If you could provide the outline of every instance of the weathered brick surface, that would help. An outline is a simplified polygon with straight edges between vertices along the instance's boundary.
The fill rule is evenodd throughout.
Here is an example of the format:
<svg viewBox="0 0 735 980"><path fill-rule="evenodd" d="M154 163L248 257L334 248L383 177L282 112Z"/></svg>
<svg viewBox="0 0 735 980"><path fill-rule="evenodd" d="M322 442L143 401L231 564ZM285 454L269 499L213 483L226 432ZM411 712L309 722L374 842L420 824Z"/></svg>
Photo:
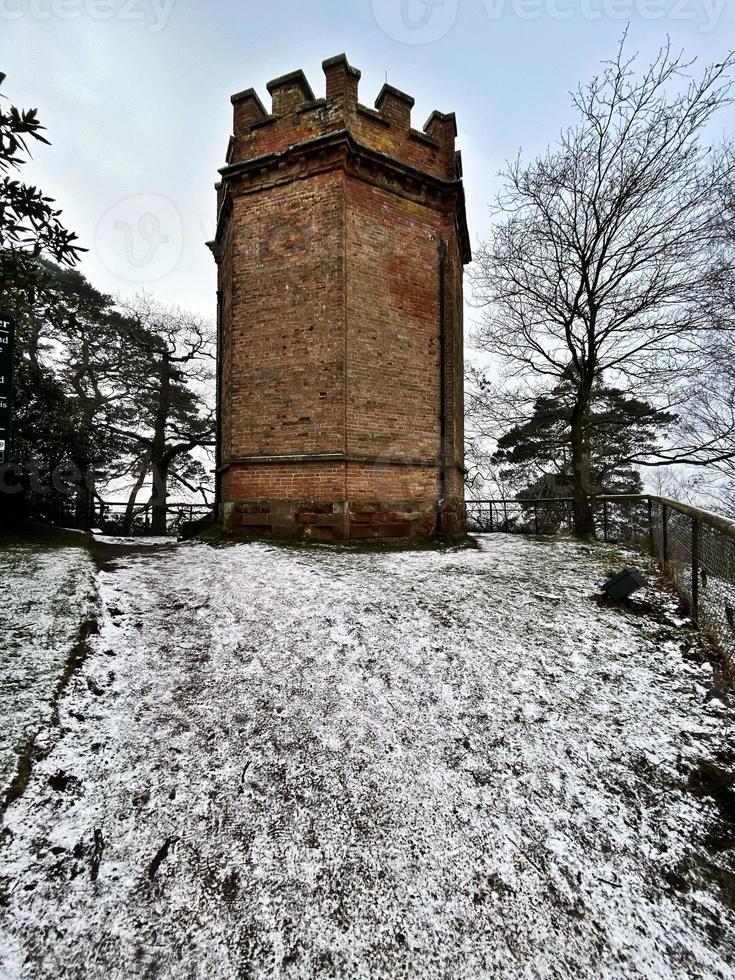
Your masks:
<svg viewBox="0 0 735 980"><path fill-rule="evenodd" d="M310 462L291 465L281 464L265 464L233 465L223 477L223 500L235 502L257 500L308 500L327 503L345 499L346 476L344 463L333 465Z"/></svg>
<svg viewBox="0 0 735 980"><path fill-rule="evenodd" d="M337 452L343 449L344 409L344 274L342 174L334 172L280 186L264 193L239 196L233 201L232 299L230 403L226 411L230 456Z"/></svg>
<svg viewBox="0 0 735 980"><path fill-rule="evenodd" d="M462 269L469 256L460 168L454 149L455 117L434 113L422 133L410 127L411 98L387 85L371 111L357 102L359 74L341 57L325 63L327 99L316 99L301 72L270 82L271 114L252 90L234 97L234 133L218 190L219 226L213 247L219 268L219 480L226 521L234 527L261 527L286 536L403 536L434 533L439 496L440 292L438 244L447 241L445 345L447 438L446 518L443 529L460 530L463 496L463 392Z"/></svg>

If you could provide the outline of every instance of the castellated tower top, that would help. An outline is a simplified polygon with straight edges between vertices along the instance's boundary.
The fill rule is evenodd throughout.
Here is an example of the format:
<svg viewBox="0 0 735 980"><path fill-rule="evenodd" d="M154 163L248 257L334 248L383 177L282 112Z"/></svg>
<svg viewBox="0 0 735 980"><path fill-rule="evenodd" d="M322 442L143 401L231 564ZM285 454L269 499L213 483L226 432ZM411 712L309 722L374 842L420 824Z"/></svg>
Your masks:
<svg viewBox="0 0 735 980"><path fill-rule="evenodd" d="M303 71L299 70L270 81L266 86L273 102L270 113L253 88L233 95L234 125L227 156L227 165L221 172L224 178L255 164L263 157L269 157L323 141L325 145L338 133L347 134L365 149L398 161L406 167L443 181L453 182L461 179L461 157L455 150L457 128L454 114L433 112L421 131L411 126L411 114L415 99L390 85L384 85L376 100L374 109L359 103L358 90L361 72L349 64L345 54L325 60L323 67L326 78L326 97L317 99Z"/></svg>

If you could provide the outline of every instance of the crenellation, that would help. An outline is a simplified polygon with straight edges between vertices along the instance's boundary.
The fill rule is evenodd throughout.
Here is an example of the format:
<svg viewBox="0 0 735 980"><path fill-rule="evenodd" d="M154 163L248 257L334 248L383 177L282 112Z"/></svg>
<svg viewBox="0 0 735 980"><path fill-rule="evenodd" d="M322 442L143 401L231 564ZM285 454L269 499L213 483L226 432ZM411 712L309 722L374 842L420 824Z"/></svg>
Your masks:
<svg viewBox="0 0 735 980"><path fill-rule="evenodd" d="M454 177L456 172L455 145L457 134L457 126L455 113L445 114L434 110L424 126L424 132L439 144L446 167L451 169Z"/></svg>
<svg viewBox="0 0 735 980"><path fill-rule="evenodd" d="M359 82L361 78L361 72L350 65L344 53L324 61L322 66L326 79L326 99L328 103L349 111L357 105Z"/></svg>
<svg viewBox="0 0 735 980"><path fill-rule="evenodd" d="M262 127L269 126L277 122L279 118L276 114L270 114L254 121L250 125L250 130L254 130Z"/></svg>
<svg viewBox="0 0 735 980"><path fill-rule="evenodd" d="M325 98L318 98L301 106L297 111L297 113L306 113L326 108L328 104L328 100Z"/></svg>
<svg viewBox="0 0 735 980"><path fill-rule="evenodd" d="M424 125L424 132L432 136L438 130L444 133L451 134L451 139L455 139L458 135L458 131L455 112L446 114L434 109Z"/></svg>
<svg viewBox="0 0 735 980"><path fill-rule="evenodd" d="M411 126L412 97L389 84L383 85L373 109L358 101L358 91L361 74L342 54L326 60L323 65L326 82L326 96L317 99L303 71L298 70L273 80L267 86L272 98L272 109L269 113L253 88L232 96L234 111L234 141L228 152L227 165L237 165L268 154L289 152L289 148L342 131L348 132L353 139L406 165L427 171L444 180L457 180L454 142L457 132L455 115L433 111L422 131Z"/></svg>
<svg viewBox="0 0 735 980"><path fill-rule="evenodd" d="M275 79L267 83L267 89L272 98L272 114L276 116L282 116L301 108L304 104L315 101L315 96L303 71L298 70Z"/></svg>
<svg viewBox="0 0 735 980"><path fill-rule="evenodd" d="M409 137L424 143L437 149L440 145L438 141L434 137L430 136L424 132L413 128L409 129Z"/></svg>
<svg viewBox="0 0 735 980"><path fill-rule="evenodd" d="M268 113L255 90L251 88L231 96L231 102L234 108L234 133L236 137L249 128L256 122L267 117Z"/></svg>
<svg viewBox="0 0 735 980"><path fill-rule="evenodd" d="M382 117L394 124L401 130L409 131L411 127L411 111L415 104L415 100L409 95L386 83L381 90L376 100L375 107Z"/></svg>
<svg viewBox="0 0 735 980"><path fill-rule="evenodd" d="M379 124L383 127L387 128L391 125L390 120L374 109L361 103L358 103L356 108L358 113L370 120Z"/></svg>

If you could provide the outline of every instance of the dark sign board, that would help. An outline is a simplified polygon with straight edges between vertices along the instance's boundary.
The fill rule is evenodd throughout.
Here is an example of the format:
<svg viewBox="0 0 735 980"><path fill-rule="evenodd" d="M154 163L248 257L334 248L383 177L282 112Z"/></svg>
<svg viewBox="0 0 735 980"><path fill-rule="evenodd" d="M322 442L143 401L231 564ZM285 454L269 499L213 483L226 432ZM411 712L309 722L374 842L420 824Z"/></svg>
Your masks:
<svg viewBox="0 0 735 980"><path fill-rule="evenodd" d="M6 463L9 458L11 429L13 345L14 335L12 318L4 313L0 313L0 464Z"/></svg>

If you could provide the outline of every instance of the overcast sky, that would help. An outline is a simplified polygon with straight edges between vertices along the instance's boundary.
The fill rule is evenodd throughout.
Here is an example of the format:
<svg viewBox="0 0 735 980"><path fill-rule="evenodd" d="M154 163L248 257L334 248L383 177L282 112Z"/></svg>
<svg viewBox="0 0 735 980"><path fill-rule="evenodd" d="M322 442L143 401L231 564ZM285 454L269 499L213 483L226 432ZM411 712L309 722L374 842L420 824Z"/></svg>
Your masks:
<svg viewBox="0 0 735 980"><path fill-rule="evenodd" d="M192 0L0 0L0 69L9 75L2 89L15 105L38 108L53 146L39 147L26 175L58 200L67 224L90 250L81 267L96 286L123 296L144 289L212 318L215 310L215 264L204 244L214 233L214 185L231 129L230 94L254 85L268 105L267 80L303 67L317 95L324 95L323 59L343 51L362 72L360 99L371 106L384 80L416 97L413 124L421 128L432 109L457 112L473 243L488 233L487 207L497 188L497 172L509 155L539 153L571 117L569 90L593 74L602 60L611 56L628 19L631 25L631 46L650 56L669 32L674 43L705 63L722 58L735 41L735 4L730 0L310 0L199 2ZM735 131L732 113L722 124Z"/></svg>

